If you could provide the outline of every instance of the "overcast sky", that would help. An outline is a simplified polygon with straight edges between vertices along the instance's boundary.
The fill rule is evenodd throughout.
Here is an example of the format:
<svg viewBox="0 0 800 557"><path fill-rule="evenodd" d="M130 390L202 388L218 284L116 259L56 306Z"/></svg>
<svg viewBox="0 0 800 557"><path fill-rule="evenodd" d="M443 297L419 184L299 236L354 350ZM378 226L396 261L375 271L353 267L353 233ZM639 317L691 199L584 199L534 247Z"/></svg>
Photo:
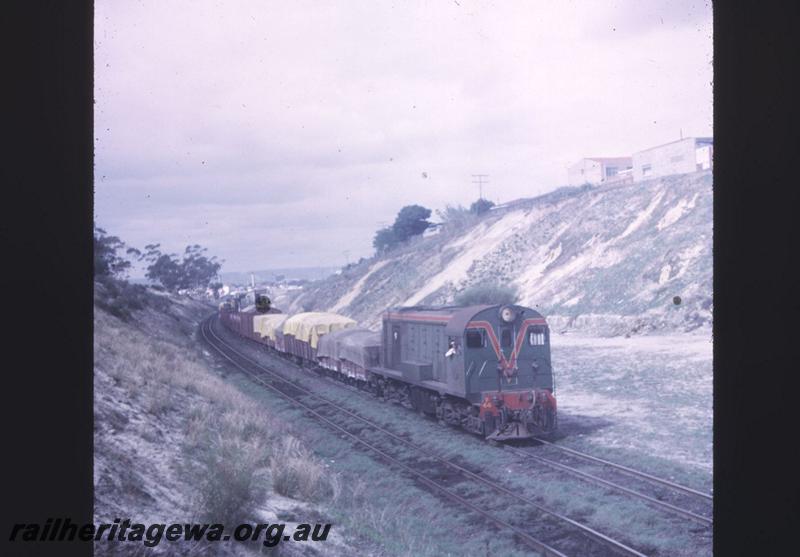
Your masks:
<svg viewBox="0 0 800 557"><path fill-rule="evenodd" d="M343 264L371 254L374 230L391 223L401 206L415 202L435 210L449 203L467 205L478 197L470 174L490 174L483 196L498 202L540 194L566 184L566 166L584 156L620 156L686 136L712 136L712 18L710 2L676 1L377 1L95 1L95 211L97 223L137 248L154 241L175 252L198 242L226 261L223 271Z"/></svg>

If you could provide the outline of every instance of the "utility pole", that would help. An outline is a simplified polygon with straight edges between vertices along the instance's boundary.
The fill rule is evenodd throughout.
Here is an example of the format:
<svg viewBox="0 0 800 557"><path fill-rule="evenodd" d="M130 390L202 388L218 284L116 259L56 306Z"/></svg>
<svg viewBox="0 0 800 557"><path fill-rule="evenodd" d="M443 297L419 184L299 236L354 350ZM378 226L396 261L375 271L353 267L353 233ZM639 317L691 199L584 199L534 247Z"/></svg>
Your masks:
<svg viewBox="0 0 800 557"><path fill-rule="evenodd" d="M482 189L484 184L488 184L488 174L472 174L473 181L472 182L473 184L477 184L479 188L479 199L483 199L482 194Z"/></svg>
<svg viewBox="0 0 800 557"><path fill-rule="evenodd" d="M346 259L346 263L348 266L350 262L349 259L350 250L345 250L342 252Z"/></svg>

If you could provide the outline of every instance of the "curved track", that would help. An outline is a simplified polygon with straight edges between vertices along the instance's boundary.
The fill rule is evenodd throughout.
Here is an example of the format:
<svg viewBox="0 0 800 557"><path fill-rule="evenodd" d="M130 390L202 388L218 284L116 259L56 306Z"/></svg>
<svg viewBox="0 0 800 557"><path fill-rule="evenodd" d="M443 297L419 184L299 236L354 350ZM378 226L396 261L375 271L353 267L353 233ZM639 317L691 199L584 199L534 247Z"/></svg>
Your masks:
<svg viewBox="0 0 800 557"><path fill-rule="evenodd" d="M400 468L433 490L439 492L460 505L482 516L500 528L512 533L522 542L545 555L567 557L563 551L552 546L569 541L567 545L576 546L575 534L584 540L576 542L581 546L579 556L616 554L643 557L642 553L590 527L549 509L493 481L443 457L432 454L430 450L420 447L330 400L297 385L274 370L244 355L214 332L212 324L216 317L212 316L201 324L201 334L210 347L237 368L255 381L311 414L314 418L393 465ZM547 531L534 536L525 529L516 526L457 494L440 478L442 466L495 492L523 503L550 522ZM374 434L370 440L365 439L363 428L356 432L350 431L336 417L346 416L348 426L356 422L385 438L396 442L394 449L399 445L409 448L419 455L410 466L408 458L403 459L390 448L379 446ZM301 396L308 397L322 404L322 408L312 406L297 398ZM431 462L438 464L438 469L431 469ZM543 521L532 521L527 521L541 526ZM550 541L541 540L546 536Z"/></svg>
<svg viewBox="0 0 800 557"><path fill-rule="evenodd" d="M712 509L707 506L713 501L713 495L613 462L557 444L539 437L533 437L534 441L562 452L571 457L600 466L605 470L633 478L643 483L635 489L620 484L620 480L614 482L553 459L532 453L535 448L527 450L511 445L498 445L505 450L526 459L532 460L552 469L560 471L604 487L612 489L647 502L660 509L707 526L713 526ZM340 387L362 394L361 390L349 384L336 382ZM662 487L672 491L672 494L653 492L653 488ZM683 507L675 504L677 498ZM329 375L324 376L330 380ZM681 495L685 496L681 501Z"/></svg>
<svg viewBox="0 0 800 557"><path fill-rule="evenodd" d="M584 460L625 476L629 476L644 483L635 489L621 485L619 480L614 482L553 459L532 453L535 448L527 450L511 445L498 445L503 449L525 459L532 460L550 468L582 479L600 486L612 489L647 502L660 509L707 526L713 526L712 511L707 505L714 500L711 495L644 472L557 444L535 436L534 441L553 448L571 457ZM667 488L677 493L678 499L681 494L687 496L679 502L685 506L678 506L675 502L676 496L662 493L653 493L652 486ZM349 384L335 381L340 387L362 394L361 390ZM325 375L325 379L331 379L330 375ZM646 489L648 483L651 489ZM674 501L664 501L669 499Z"/></svg>

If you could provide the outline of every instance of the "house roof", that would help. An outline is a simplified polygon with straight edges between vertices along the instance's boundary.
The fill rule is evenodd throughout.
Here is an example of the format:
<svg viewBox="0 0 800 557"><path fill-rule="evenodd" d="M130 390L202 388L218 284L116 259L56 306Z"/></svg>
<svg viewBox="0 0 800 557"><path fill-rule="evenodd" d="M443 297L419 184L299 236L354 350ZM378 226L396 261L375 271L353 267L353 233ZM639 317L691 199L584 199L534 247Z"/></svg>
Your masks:
<svg viewBox="0 0 800 557"><path fill-rule="evenodd" d="M592 160L600 163L606 165L611 165L616 164L621 165L628 164L632 164L632 157L587 157L588 160Z"/></svg>
<svg viewBox="0 0 800 557"><path fill-rule="evenodd" d="M680 139L669 142L656 146L641 150L636 153L640 153L660 148L665 146L684 141L690 140L694 140L696 144L713 144L713 137L685 137Z"/></svg>

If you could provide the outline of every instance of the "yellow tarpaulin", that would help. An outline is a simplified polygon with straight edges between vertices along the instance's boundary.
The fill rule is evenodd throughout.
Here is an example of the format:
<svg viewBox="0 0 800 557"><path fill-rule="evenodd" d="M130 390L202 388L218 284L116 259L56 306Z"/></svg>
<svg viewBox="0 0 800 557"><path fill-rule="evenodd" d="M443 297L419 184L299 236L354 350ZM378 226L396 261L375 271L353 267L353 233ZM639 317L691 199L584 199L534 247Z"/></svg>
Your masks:
<svg viewBox="0 0 800 557"><path fill-rule="evenodd" d="M263 314L254 316L253 321L253 326L254 332L258 334L262 337L266 337L274 341L276 340L276 331L279 331L284 322L289 316L286 314L277 313L273 314Z"/></svg>
<svg viewBox="0 0 800 557"><path fill-rule="evenodd" d="M307 312L295 315L287 319L283 324L283 335L292 335L297 339L309 343L312 347L316 349L319 337L328 333L356 326L356 321L347 317L333 313L319 312Z"/></svg>

